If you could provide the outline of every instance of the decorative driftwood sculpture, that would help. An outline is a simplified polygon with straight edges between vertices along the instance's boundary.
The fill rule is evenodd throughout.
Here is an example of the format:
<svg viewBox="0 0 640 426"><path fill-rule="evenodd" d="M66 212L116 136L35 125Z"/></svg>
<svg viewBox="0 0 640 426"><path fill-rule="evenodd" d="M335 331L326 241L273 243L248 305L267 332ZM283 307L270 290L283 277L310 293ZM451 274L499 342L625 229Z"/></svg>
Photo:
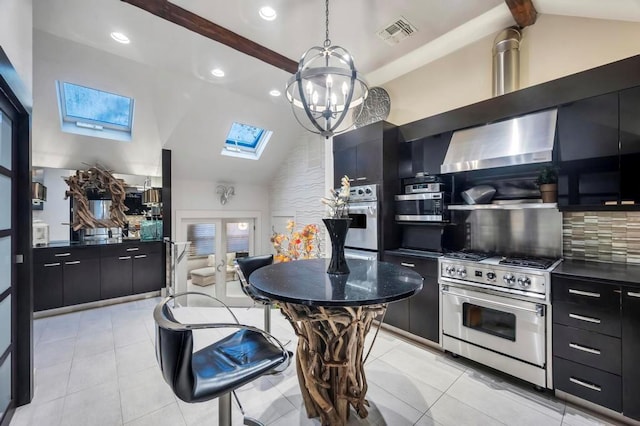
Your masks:
<svg viewBox="0 0 640 426"><path fill-rule="evenodd" d="M344 426L348 422L350 407L354 408L359 417L364 418L368 415L366 396L367 384L364 369L363 351L366 337L373 319L384 313L386 305L378 305L355 307L317 307L279 302L281 310L292 325L298 337L296 360L298 376L304 402L308 417L320 417L321 425Z"/></svg>
<svg viewBox="0 0 640 426"><path fill-rule="evenodd" d="M74 214L72 227L74 231L81 229L101 227L109 228L112 227L123 227L127 221L125 213L128 209L124 203L126 195L124 184L124 180L115 178L111 172L98 165L96 165L86 170L77 170L75 175L69 177L64 179L69 186L69 190L65 192L65 199L71 196L74 198ZM89 202L87 196L87 190L96 190L102 193L109 193L111 196L110 219L106 220L98 220L92 214L89 208Z"/></svg>

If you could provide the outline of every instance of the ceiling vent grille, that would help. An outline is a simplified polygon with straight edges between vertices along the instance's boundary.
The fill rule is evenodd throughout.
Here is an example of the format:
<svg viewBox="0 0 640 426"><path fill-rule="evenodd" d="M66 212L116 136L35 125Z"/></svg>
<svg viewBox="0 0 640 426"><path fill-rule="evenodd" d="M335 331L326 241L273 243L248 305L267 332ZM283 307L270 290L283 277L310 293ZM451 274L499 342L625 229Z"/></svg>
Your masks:
<svg viewBox="0 0 640 426"><path fill-rule="evenodd" d="M401 16L390 23L377 33L378 36L389 45L396 45L401 41L413 35L418 29L410 23L407 19Z"/></svg>

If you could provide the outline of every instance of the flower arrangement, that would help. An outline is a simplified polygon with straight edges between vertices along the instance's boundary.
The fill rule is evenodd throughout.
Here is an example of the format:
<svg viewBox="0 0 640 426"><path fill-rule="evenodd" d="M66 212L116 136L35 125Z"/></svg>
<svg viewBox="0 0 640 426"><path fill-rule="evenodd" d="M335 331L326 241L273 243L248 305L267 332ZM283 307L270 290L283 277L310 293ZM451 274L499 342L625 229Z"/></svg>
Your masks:
<svg viewBox="0 0 640 426"><path fill-rule="evenodd" d="M291 219L287 224L287 230L288 234L274 232L270 240L276 252L274 259L275 262L287 262L300 259L310 259L320 257L320 251L319 230L317 225L313 224L309 224L304 226L301 231L295 231L296 223Z"/></svg>
<svg viewBox="0 0 640 426"><path fill-rule="evenodd" d="M344 218L348 216L348 211L350 192L350 184L348 176L344 175L341 180L341 187L339 191L331 188L329 189L330 197L325 197L321 198L321 202L327 206L328 208L329 217L333 219Z"/></svg>

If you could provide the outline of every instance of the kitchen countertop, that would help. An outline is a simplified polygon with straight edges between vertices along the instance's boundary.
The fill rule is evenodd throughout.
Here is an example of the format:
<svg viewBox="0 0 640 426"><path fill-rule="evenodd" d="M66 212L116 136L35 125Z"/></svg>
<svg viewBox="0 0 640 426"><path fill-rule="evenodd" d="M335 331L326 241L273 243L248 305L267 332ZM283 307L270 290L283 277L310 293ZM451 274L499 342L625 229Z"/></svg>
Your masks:
<svg viewBox="0 0 640 426"><path fill-rule="evenodd" d="M107 240L85 241L84 242L72 241L52 241L45 245L38 245L33 247L34 249L51 248L58 248L73 247L75 248L88 247L110 245L118 244L137 243L147 243L160 242L163 240L149 240L143 241L139 239L109 239Z"/></svg>
<svg viewBox="0 0 640 426"><path fill-rule="evenodd" d="M580 277L587 278L633 286L640 287L640 265L634 265L615 263L588 261L574 260L566 259L553 270L552 274L570 277Z"/></svg>
<svg viewBox="0 0 640 426"><path fill-rule="evenodd" d="M401 248L397 249L384 251L385 254L406 256L415 257L426 258L435 260L443 255L442 253L438 252L420 250Z"/></svg>

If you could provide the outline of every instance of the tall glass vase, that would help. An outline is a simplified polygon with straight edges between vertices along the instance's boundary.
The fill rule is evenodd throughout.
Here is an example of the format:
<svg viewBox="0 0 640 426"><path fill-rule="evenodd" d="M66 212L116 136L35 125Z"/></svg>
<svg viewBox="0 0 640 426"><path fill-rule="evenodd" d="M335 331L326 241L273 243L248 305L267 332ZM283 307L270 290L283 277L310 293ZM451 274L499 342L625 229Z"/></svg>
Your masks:
<svg viewBox="0 0 640 426"><path fill-rule="evenodd" d="M330 219L326 218L322 219L328 231L331 241L332 251L331 258L327 272L329 274L348 274L350 271L347 264L344 253L344 246L347 233L352 220L351 218L346 218Z"/></svg>

